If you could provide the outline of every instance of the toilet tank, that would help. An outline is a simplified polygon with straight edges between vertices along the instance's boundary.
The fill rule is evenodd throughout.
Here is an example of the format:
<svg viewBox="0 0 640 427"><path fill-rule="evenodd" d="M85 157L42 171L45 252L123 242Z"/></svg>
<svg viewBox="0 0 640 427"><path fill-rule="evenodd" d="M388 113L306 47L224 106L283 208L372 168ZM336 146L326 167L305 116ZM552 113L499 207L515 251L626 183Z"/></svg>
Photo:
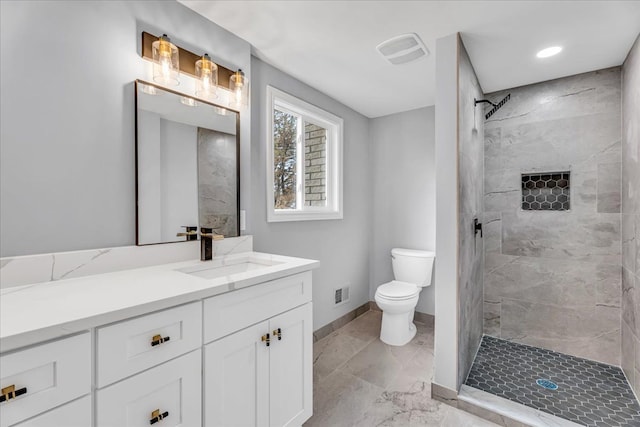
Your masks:
<svg viewBox="0 0 640 427"><path fill-rule="evenodd" d="M435 256L435 252L397 248L391 250L393 274L396 280L404 282L413 283L421 287L429 286L431 283L432 272Z"/></svg>

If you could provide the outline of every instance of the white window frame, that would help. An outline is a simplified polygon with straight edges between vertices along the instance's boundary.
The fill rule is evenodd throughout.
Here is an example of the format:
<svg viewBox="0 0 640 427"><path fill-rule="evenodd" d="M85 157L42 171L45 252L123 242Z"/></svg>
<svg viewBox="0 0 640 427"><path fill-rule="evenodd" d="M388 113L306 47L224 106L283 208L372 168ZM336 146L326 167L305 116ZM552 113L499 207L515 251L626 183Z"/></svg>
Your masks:
<svg viewBox="0 0 640 427"><path fill-rule="evenodd" d="M343 219L343 119L304 101L271 86L267 86L266 130L267 138L266 174L267 216L268 222L300 221L309 220L330 220ZM296 158L297 165L296 172L297 209L275 209L274 174L274 161L273 118L275 109L289 113L299 118ZM299 124L307 122L323 127L327 131L326 142L326 206L320 207L304 206L304 131Z"/></svg>

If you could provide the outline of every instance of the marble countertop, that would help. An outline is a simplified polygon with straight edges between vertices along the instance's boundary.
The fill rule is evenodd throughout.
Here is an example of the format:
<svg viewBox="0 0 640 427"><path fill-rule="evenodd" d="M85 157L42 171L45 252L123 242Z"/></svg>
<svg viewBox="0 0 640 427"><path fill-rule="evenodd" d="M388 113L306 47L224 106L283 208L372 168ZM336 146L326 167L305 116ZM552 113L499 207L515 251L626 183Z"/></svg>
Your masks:
<svg viewBox="0 0 640 427"><path fill-rule="evenodd" d="M255 252L247 252L215 258L211 261L187 261L42 283L33 284L2 289L0 296L0 352L7 351L162 309L258 284L267 281L313 269L319 266L319 261ZM240 272L231 271L227 275L209 279L186 273L180 270L188 271L235 265L247 261L262 265L258 268Z"/></svg>

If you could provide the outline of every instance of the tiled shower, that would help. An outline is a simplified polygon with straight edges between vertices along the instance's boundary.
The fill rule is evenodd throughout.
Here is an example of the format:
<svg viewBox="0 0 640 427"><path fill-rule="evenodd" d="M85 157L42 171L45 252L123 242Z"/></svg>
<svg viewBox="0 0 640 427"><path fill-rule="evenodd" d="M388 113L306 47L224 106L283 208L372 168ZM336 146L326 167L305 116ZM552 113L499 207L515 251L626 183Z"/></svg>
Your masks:
<svg viewBox="0 0 640 427"><path fill-rule="evenodd" d="M483 223L482 255L474 258L461 252L476 246L465 237L470 224L460 224L459 301L460 312L459 373L466 384L584 425L638 425L640 406L635 398L640 390L640 285L640 43L637 39L624 65L483 95L496 103L510 93L510 100L482 124L465 122L466 100L482 95L464 83L476 81L471 64L466 64L464 51L460 56L460 127L459 132L460 204L467 198L474 201L476 184L465 187L465 174L479 172L484 178L483 199L477 209ZM469 143L484 132L484 164L473 170L463 166L469 162ZM513 369L485 370L512 356ZM480 335L471 324L481 311L485 317ZM483 333L484 337L472 366L474 344ZM547 402L541 405L522 397L531 393ZM463 271L474 277L475 286L466 286ZM601 369L593 378L585 378L586 371ZM624 411L616 406L625 399ZM612 399L601 396L604 388ZM566 409L553 412L554 405ZM496 375L486 384L491 371ZM477 288L484 290L479 298Z"/></svg>
<svg viewBox="0 0 640 427"><path fill-rule="evenodd" d="M495 337L557 351L606 363L619 365L620 356L621 238L620 216L621 166L621 69L617 67L485 95L491 99L499 99L511 92L511 101L485 122L485 205L484 332ZM570 203L556 207L556 199L550 193L559 191ZM543 202L527 202L532 196ZM533 209L548 206L548 210Z"/></svg>

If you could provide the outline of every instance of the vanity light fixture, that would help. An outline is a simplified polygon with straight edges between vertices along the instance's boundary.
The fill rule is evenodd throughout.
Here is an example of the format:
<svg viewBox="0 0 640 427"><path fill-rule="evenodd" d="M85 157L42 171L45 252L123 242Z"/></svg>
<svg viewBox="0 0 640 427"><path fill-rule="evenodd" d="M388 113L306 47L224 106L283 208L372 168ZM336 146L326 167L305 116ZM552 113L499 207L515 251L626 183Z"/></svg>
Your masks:
<svg viewBox="0 0 640 427"><path fill-rule="evenodd" d="M229 81L229 88L231 92L231 101L232 105L238 108L244 105L247 105L247 93L248 81L241 69L238 69L235 73L230 76Z"/></svg>
<svg viewBox="0 0 640 427"><path fill-rule="evenodd" d="M562 51L562 47L558 46L553 46L541 50L535 55L539 58L545 58L553 56L561 52Z"/></svg>
<svg viewBox="0 0 640 427"><path fill-rule="evenodd" d="M218 81L218 66L210 59L209 55L205 53L195 64L195 70L197 79L196 86L196 96L203 98L217 98L216 90Z"/></svg>
<svg viewBox="0 0 640 427"><path fill-rule="evenodd" d="M153 80L158 83L175 86L179 85L179 73L180 69L179 62L179 54L178 49L175 45L171 43L170 38L164 33L158 40L154 41L152 45L153 73Z"/></svg>

